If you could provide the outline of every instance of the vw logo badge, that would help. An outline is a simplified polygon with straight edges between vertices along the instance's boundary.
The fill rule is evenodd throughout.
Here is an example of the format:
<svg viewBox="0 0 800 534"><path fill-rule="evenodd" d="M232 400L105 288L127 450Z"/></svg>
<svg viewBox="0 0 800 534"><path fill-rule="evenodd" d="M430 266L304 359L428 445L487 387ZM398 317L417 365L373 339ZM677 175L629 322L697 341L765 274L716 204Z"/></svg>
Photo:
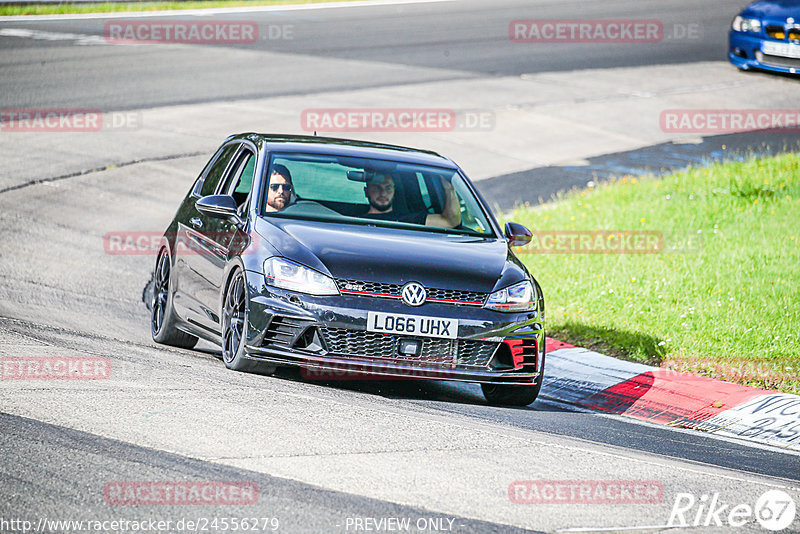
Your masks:
<svg viewBox="0 0 800 534"><path fill-rule="evenodd" d="M427 297L427 293L424 287L420 284L416 282L409 282L403 286L401 296L404 303L410 306L419 306L425 303Z"/></svg>

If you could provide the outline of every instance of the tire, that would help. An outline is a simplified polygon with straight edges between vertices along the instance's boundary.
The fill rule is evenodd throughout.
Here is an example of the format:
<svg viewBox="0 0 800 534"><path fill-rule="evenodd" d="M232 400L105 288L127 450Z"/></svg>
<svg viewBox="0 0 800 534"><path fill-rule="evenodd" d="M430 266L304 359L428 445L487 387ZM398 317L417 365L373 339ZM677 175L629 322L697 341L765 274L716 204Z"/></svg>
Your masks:
<svg viewBox="0 0 800 534"><path fill-rule="evenodd" d="M186 349L192 349L199 339L176 328L170 286L171 263L169 255L165 248L159 252L153 276L153 294L151 302L151 332L153 340L158 343Z"/></svg>
<svg viewBox="0 0 800 534"><path fill-rule="evenodd" d="M527 406L533 403L536 399L539 393L541 382L539 384L533 385L511 385L489 384L481 384L484 396L490 405L505 406Z"/></svg>
<svg viewBox="0 0 800 534"><path fill-rule="evenodd" d="M257 372L261 374L270 374L275 371L275 367L262 365L258 362L247 359L245 353L245 340L247 339L249 310L245 277L241 270L236 270L230 280L226 288L223 300L223 308L221 316L222 348L222 358L225 365L228 369L245 372Z"/></svg>
<svg viewBox="0 0 800 534"><path fill-rule="evenodd" d="M541 363L542 372L536 379L537 383L530 385L513 385L491 384L481 384L484 396L490 405L507 406L527 406L533 403L537 398L543 382L544 360L544 356Z"/></svg>

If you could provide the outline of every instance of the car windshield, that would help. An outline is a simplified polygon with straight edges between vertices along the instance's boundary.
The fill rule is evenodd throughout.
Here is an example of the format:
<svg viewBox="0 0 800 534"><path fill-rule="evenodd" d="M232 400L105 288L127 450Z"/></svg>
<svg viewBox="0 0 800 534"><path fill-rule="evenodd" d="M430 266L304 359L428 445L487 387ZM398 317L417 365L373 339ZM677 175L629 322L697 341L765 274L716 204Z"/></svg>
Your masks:
<svg viewBox="0 0 800 534"><path fill-rule="evenodd" d="M273 154L267 171L269 178L261 210L263 215L359 224L374 224L384 226L397 226L432 231L496 237L482 206L457 170L431 166L375 159L338 156L294 153L290 154Z"/></svg>

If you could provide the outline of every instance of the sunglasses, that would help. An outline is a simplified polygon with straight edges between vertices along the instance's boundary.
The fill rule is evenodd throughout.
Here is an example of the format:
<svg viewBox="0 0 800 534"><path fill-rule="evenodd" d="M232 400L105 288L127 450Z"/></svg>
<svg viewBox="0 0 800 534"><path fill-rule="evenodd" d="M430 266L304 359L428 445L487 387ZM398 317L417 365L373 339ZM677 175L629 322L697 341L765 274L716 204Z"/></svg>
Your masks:
<svg viewBox="0 0 800 534"><path fill-rule="evenodd" d="M276 192L281 188L285 188L283 189L290 192L294 189L293 188L291 184L283 183L279 183L281 184L270 184L269 187L272 191Z"/></svg>

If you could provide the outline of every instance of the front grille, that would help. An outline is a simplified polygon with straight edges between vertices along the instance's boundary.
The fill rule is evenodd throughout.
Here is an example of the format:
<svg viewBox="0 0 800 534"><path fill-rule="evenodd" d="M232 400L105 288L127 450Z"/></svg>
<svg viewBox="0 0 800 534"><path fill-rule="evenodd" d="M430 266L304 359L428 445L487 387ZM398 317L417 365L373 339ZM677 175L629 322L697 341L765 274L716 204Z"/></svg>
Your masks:
<svg viewBox="0 0 800 534"><path fill-rule="evenodd" d="M381 360L397 363L412 363L419 366L447 368L486 368L499 343L469 340L456 340L433 338L414 338L422 343L420 356L408 356L397 354L398 340L411 337L355 330L321 327L321 332L327 346L329 355L334 357Z"/></svg>
<svg viewBox="0 0 800 534"><path fill-rule="evenodd" d="M358 294L381 298L401 298L402 285L346 279L336 279L336 284L341 292L347 294ZM488 295L486 293L469 291L434 288L426 288L428 301L442 302L446 304L480 306L484 304Z"/></svg>
<svg viewBox="0 0 800 534"><path fill-rule="evenodd" d="M789 58L778 56L764 54L760 52L756 52L756 58L761 62L768 65L790 68L800 68L800 59Z"/></svg>
<svg viewBox="0 0 800 534"><path fill-rule="evenodd" d="M376 296L380 296L400 298L402 285L394 284L372 282L344 279L337 279L336 283L340 291L344 292L363 293L367 293Z"/></svg>
<svg viewBox="0 0 800 534"><path fill-rule="evenodd" d="M764 28L767 34L770 38L782 40L786 37L784 26L780 25L768 25Z"/></svg>
<svg viewBox="0 0 800 534"><path fill-rule="evenodd" d="M482 305L486 300L488 294L477 292L472 292L456 290L440 289L430 289L428 292L428 299L441 300L452 302L467 302Z"/></svg>

